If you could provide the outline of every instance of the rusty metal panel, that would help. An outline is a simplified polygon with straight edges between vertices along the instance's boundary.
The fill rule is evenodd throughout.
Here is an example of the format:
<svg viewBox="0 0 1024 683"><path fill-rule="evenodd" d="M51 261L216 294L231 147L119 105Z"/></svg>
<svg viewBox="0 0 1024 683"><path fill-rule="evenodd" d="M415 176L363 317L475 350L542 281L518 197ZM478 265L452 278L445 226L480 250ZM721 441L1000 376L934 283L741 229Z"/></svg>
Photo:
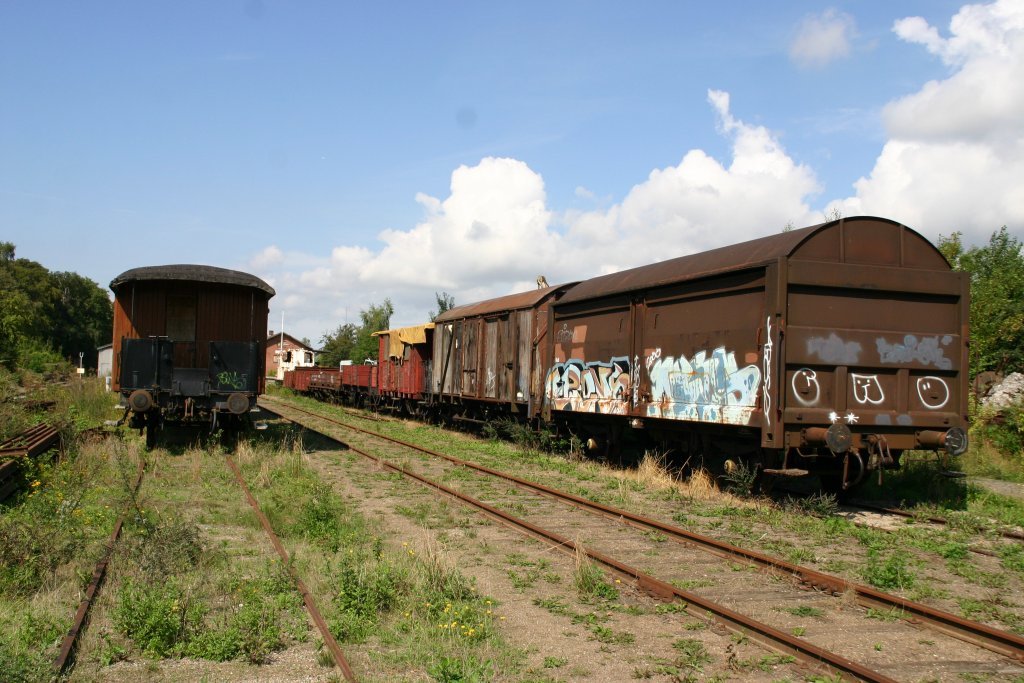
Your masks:
<svg viewBox="0 0 1024 683"><path fill-rule="evenodd" d="M432 340L433 330L426 330L426 341L422 343L403 343L401 356L394 356L390 349L391 337L399 331L391 330L378 333L379 355L377 387L381 395L404 398L420 398L424 392L426 379L425 365Z"/></svg>
<svg viewBox="0 0 1024 683"><path fill-rule="evenodd" d="M314 374L322 371L322 368L312 367L298 367L284 373L284 386L299 392L305 392L309 390L310 386L310 381Z"/></svg>
<svg viewBox="0 0 1024 683"><path fill-rule="evenodd" d="M915 447L914 431L923 428L966 427L967 321L966 275L951 272L947 262L933 245L909 228L880 221L851 221L819 234L795 252L790 260L785 354L786 380L783 396L789 443L799 445L798 431L807 426L843 422L856 434L875 433L887 438L894 448Z"/></svg>
<svg viewBox="0 0 1024 683"><path fill-rule="evenodd" d="M909 228L891 220L874 217L852 217L768 236L709 251L668 260L583 281L560 299L565 304L632 292L639 292L677 283L701 279L744 270L759 270L783 258L844 262L900 266L904 268L949 269L940 253L925 239Z"/></svg>
<svg viewBox="0 0 1024 683"><path fill-rule="evenodd" d="M638 294L632 303L619 296L566 305L565 300L555 305L553 338L554 362L546 380L546 394L554 409L593 412L667 419L761 426L760 395L763 377L761 347L763 320L765 312L764 271L751 271L662 287Z"/></svg>
<svg viewBox="0 0 1024 683"><path fill-rule="evenodd" d="M629 411L631 394L632 352L628 331L630 308L621 306L614 309L570 316L555 315L555 328L552 332L553 365L548 369L545 380L545 396L555 410L625 415Z"/></svg>
<svg viewBox="0 0 1024 683"><path fill-rule="evenodd" d="M761 425L760 392L765 380L760 341L764 333L765 303L763 280L759 280L756 287L718 297L712 282L704 295L662 303L648 303L643 326L643 346L639 354L642 367L639 372L649 384L648 393L640 397L639 409L648 417L741 425Z"/></svg>

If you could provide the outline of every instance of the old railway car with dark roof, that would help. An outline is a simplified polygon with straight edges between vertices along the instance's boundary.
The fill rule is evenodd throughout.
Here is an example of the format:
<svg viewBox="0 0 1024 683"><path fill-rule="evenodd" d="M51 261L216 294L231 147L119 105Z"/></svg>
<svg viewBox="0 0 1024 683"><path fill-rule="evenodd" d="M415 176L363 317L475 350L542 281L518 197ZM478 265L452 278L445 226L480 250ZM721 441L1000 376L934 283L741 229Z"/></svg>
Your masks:
<svg viewBox="0 0 1024 683"><path fill-rule="evenodd" d="M552 305L545 416L586 435L593 448L604 448L630 430L642 430L679 455L678 461L715 461L726 470L750 461L770 474L798 476L816 471L828 488L850 488L872 471L898 466L902 451L912 449L941 450L957 454L966 449L969 279L965 273L952 272L943 255L921 235L894 221L869 216L834 221L587 280L573 288Z"/></svg>
<svg viewBox="0 0 1024 683"><path fill-rule="evenodd" d="M109 285L115 295L113 382L133 427L146 430L147 444L153 447L166 424L235 427L245 423L265 385L265 361L262 344L266 336L269 300L276 291L261 279L242 272L201 265L166 265L131 269L116 277Z"/></svg>

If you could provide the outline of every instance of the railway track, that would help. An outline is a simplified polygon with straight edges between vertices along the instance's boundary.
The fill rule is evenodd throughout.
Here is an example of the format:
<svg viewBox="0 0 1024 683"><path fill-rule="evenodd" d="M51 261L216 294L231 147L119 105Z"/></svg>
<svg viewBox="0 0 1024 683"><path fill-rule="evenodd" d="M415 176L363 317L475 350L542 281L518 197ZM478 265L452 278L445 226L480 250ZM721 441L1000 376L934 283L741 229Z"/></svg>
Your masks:
<svg viewBox="0 0 1024 683"><path fill-rule="evenodd" d="M311 593L296 571L285 548L276 534L269 520L260 508L258 503L248 487L237 464L230 455L224 459L245 496L246 500L256 515L265 534L277 553L303 599L307 612L317 628L332 659L347 681L353 682L357 680L341 648L331 632L327 623L319 610Z"/></svg>
<svg viewBox="0 0 1024 683"><path fill-rule="evenodd" d="M863 510L905 518L927 522L935 525L948 526L949 522L946 518L932 516L922 516L913 512L897 508L873 504L869 502L856 500L848 502L850 506ZM1024 533L1018 531L1003 529L995 529L996 533L1001 537L1012 540L1024 541Z"/></svg>
<svg viewBox="0 0 1024 683"><path fill-rule="evenodd" d="M437 476L427 476L347 444L357 452L479 510L487 515L564 550L574 552L579 544L572 540L583 534L593 539L584 544L591 558L633 582L638 588L663 599L681 599L700 613L711 610L719 621L736 632L754 634L765 646L864 680L897 680L888 672L909 670L891 661L891 656L877 657L868 665L843 652L844 631L864 629L863 613L836 618L830 611L831 623L816 640L809 634L794 636L786 612L764 602L781 601L848 600L851 595L856 603L874 610L899 610L905 618L882 629L891 633L882 634L878 623L867 629L888 648L895 643L920 640L920 626L942 633L941 652L986 661L991 671L1024 673L1018 662L1024 659L1024 639L826 574L728 544L622 510L603 505L488 468L274 401L263 401L265 407L294 421L296 413L325 421L374 439L384 439L429 456L431 463L444 462L446 467L467 468L492 481L494 477L531 491L528 495L550 501L544 505L531 500L529 519L544 518L545 526L508 514L508 500L488 501L437 482ZM764 586L700 591L678 589L672 582L686 581L679 568L688 564L692 570L721 575L737 560L763 568L767 573L757 574ZM624 556L649 558L660 541L649 540L653 533L682 543L682 550L658 561L646 560L655 568L642 570L620 560ZM568 517L550 505L583 508L599 521L554 529L549 521ZM937 671L936 664L912 646L899 658L920 662L913 677ZM768 575L791 577L799 586L774 580ZM698 559L686 551L702 549L708 557ZM940 672L944 675L954 674L954 662ZM424 469L437 469L434 465L424 462ZM616 548L610 553L595 548ZM460 477L462 488L471 487ZM737 593L746 593L746 599L737 598ZM980 653L978 646L991 652Z"/></svg>
<svg viewBox="0 0 1024 683"><path fill-rule="evenodd" d="M60 679L73 664L75 651L79 637L84 629L85 621L102 584L112 555L121 533L127 512L126 510L118 518L107 542L102 556L95 566L91 580L77 609L71 627L63 639L54 663L55 676ZM140 459L135 480L132 486L133 495L139 491L145 471L145 460Z"/></svg>
<svg viewBox="0 0 1024 683"><path fill-rule="evenodd" d="M22 461L29 459L34 459L60 443L60 432L54 427L44 423L40 423L0 443L0 501L4 500L12 494L18 487L18 479L17 475L21 470Z"/></svg>

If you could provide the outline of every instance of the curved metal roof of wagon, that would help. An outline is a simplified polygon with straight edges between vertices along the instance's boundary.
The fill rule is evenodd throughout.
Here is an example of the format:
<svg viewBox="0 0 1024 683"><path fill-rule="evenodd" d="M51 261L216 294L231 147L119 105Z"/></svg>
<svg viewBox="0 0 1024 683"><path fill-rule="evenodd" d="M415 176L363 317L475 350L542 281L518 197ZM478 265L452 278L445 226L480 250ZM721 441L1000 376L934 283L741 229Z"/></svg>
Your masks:
<svg viewBox="0 0 1024 683"><path fill-rule="evenodd" d="M440 323L455 320L534 307L547 297L576 284L575 282L558 285L504 296L454 307L435 318L434 323Z"/></svg>
<svg viewBox="0 0 1024 683"><path fill-rule="evenodd" d="M250 274L239 271L210 266L189 264L174 264L169 265L142 267L128 270L114 278L110 284L110 289L116 292L119 287L132 282L149 281L166 281L199 282L234 285L257 289L265 293L268 299L276 294L275 290L263 280Z"/></svg>
<svg viewBox="0 0 1024 683"><path fill-rule="evenodd" d="M800 257L799 251L814 238L832 230L841 230L851 227L861 231L869 225L900 231L914 238L919 246L906 246L900 239L901 261L903 253L917 249L915 256L922 265L908 265L903 263L904 267L935 268L940 265L948 270L948 264L938 249L916 231L890 219L868 216L857 216L792 230L744 242L589 279L575 286L557 302L558 306L578 301L620 294L693 280L765 265L783 257ZM808 260L840 260L823 258L808 253ZM918 251L923 246L931 255Z"/></svg>

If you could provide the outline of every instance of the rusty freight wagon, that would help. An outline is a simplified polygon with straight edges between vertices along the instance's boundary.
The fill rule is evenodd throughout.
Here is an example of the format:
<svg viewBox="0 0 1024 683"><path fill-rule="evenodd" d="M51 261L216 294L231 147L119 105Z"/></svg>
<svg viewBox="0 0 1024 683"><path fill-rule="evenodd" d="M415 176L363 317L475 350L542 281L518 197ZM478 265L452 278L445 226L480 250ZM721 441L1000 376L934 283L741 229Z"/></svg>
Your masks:
<svg viewBox="0 0 1024 683"><path fill-rule="evenodd" d="M434 323L387 330L374 333L378 340L379 347L377 372L376 399L382 407L394 408L409 413L414 413L416 404L422 399L427 389L431 358L431 346L433 339Z"/></svg>
<svg viewBox="0 0 1024 683"><path fill-rule="evenodd" d="M315 366L304 366L285 371L283 383L286 388L302 393L308 393L310 382L311 377L322 369Z"/></svg>
<svg viewBox="0 0 1024 683"><path fill-rule="evenodd" d="M920 234L889 219L861 217L839 220L592 279L579 284L552 306L545 386L545 415L589 437L591 448L605 448L632 430L641 430L679 457L727 469L744 459L772 474L797 476L815 471L827 486L845 489L859 482L869 470L898 466L902 450L927 449L960 453L966 448L969 279L966 274L953 272L940 252Z"/></svg>
<svg viewBox="0 0 1024 683"><path fill-rule="evenodd" d="M566 284L510 295L450 309L435 319L431 388L434 410L458 420L479 421L495 415L514 414L521 419L537 417L543 397L543 367L539 353L547 333L549 305L573 285Z"/></svg>
<svg viewBox="0 0 1024 683"><path fill-rule="evenodd" d="M114 293L113 386L120 394L132 426L146 429L147 445L155 445L158 432L166 424L235 427L248 419L248 414L265 385L263 343L266 336L269 299L275 294L274 289L257 277L241 272L202 265L168 265L131 269L118 276L109 284Z"/></svg>

